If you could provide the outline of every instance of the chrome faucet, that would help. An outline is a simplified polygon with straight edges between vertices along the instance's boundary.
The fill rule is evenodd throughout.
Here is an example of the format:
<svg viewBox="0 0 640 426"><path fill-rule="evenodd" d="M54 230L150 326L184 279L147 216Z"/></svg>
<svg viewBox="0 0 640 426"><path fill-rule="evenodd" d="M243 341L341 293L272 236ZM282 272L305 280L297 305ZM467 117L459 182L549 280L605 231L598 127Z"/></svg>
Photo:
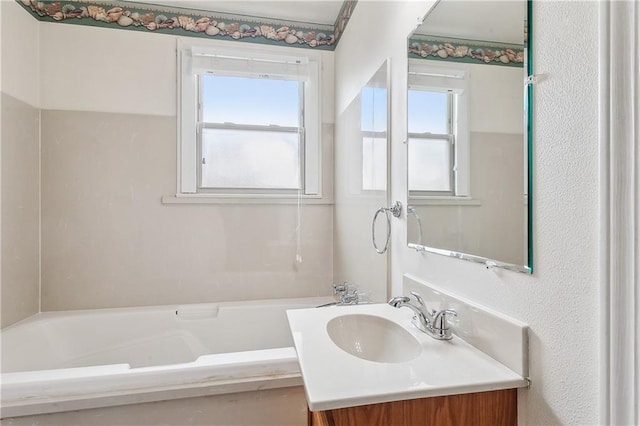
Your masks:
<svg viewBox="0 0 640 426"><path fill-rule="evenodd" d="M336 306L355 305L363 302L361 299L361 294L358 293L358 290L351 285L346 282L342 284L333 284L332 286L333 294L337 301L324 304L316 307Z"/></svg>
<svg viewBox="0 0 640 426"><path fill-rule="evenodd" d="M332 288L334 296L338 297L339 301L338 304L343 305L351 305L359 303L359 297L358 290L354 288L346 282L342 284L333 284Z"/></svg>
<svg viewBox="0 0 640 426"><path fill-rule="evenodd" d="M417 304L412 303L411 298L404 296L393 297L388 303L392 306L396 308L406 307L414 311L417 322L413 324L421 331L438 340L448 340L452 339L451 329L447 321L447 315L457 316L457 312L451 309L442 310L438 312L434 310L428 311L423 299L418 292L410 291L411 295L416 299Z"/></svg>

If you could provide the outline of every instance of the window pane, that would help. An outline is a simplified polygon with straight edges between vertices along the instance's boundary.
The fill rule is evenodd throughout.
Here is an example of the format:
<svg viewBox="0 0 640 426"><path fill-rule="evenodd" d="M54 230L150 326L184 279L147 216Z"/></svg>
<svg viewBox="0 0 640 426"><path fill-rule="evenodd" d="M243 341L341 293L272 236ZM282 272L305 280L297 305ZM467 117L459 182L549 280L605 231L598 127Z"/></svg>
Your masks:
<svg viewBox="0 0 640 426"><path fill-rule="evenodd" d="M451 143L445 139L410 139L408 150L408 185L410 191L452 191L451 166L452 168L451 147Z"/></svg>
<svg viewBox="0 0 640 426"><path fill-rule="evenodd" d="M202 80L202 105L203 121L211 123L223 123L227 122L239 124L266 125L276 125L290 127L301 127L300 118L300 97L301 83L297 81L292 81L256 78L203 75Z"/></svg>
<svg viewBox="0 0 640 426"><path fill-rule="evenodd" d="M361 129L364 131L386 131L387 125L387 92L386 88L367 87L363 87L361 91Z"/></svg>
<svg viewBox="0 0 640 426"><path fill-rule="evenodd" d="M387 141L386 137L382 138L370 137L363 136L363 155L362 159L363 163L362 182L362 190L386 190L387 162L386 147Z"/></svg>
<svg viewBox="0 0 640 426"><path fill-rule="evenodd" d="M300 156L299 137L297 133L268 132L209 129L204 129L202 140L202 154L204 161L202 165L202 181L201 186L205 188L221 188L296 189L300 187L300 179L299 160Z"/></svg>
<svg viewBox="0 0 640 426"><path fill-rule="evenodd" d="M449 94L445 92L435 92L411 90L408 93L408 131L411 133L423 133L428 132L436 134L449 134L449 115L448 100Z"/></svg>

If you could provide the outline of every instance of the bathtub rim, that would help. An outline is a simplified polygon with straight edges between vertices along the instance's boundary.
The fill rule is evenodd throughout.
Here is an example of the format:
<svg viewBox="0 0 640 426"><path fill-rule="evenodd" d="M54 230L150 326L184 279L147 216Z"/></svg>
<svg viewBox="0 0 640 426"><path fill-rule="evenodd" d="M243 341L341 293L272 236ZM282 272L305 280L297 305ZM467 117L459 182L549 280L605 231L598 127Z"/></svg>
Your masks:
<svg viewBox="0 0 640 426"><path fill-rule="evenodd" d="M297 386L301 386L302 382L295 349L291 347L220 354L206 355L191 363L175 364L164 367L148 367L129 369L127 364L116 364L94 367L85 367L66 369L70 374L65 380L44 381L36 384L40 390L34 395L25 397L25 388L35 384L20 382L7 384L3 383L2 402L0 409L0 419L32 415L160 401L174 399L216 395ZM243 357L243 361L235 361L232 368L236 377L211 377L211 367L224 373L229 374L230 364L211 364L207 363L219 357ZM98 381L96 386L96 375L73 376L73 370L86 370L96 369L98 374L113 369L117 374L107 375L107 383ZM154 379L154 375L142 386L138 382L141 378L136 376L157 372L162 369L166 370L161 383ZM263 368L249 374L242 374L241 370L261 364ZM47 392L45 387L53 382L57 387L55 393ZM183 380L185 372L190 373L188 382ZM113 381L119 381L125 378L131 379L114 385ZM5 373L16 375L25 375L30 373Z"/></svg>

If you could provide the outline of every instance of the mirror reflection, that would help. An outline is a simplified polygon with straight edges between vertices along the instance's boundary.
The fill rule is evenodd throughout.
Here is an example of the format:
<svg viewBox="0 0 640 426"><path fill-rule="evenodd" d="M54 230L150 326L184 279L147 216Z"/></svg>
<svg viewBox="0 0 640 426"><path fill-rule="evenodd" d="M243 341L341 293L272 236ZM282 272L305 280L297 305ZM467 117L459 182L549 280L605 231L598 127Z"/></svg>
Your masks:
<svg viewBox="0 0 640 426"><path fill-rule="evenodd" d="M381 255L376 252L372 239L373 232L380 247L386 246L387 224L384 219L378 220L372 232L372 220L377 210L388 203L388 144L389 66L388 61L384 61L372 76L356 93L344 110L337 112L335 128L336 141L335 148L335 175L333 225L336 230L333 248L333 281L337 283L348 282L358 286L359 302L368 300L379 301L388 299L387 254ZM368 265L364 269L357 265Z"/></svg>
<svg viewBox="0 0 640 426"><path fill-rule="evenodd" d="M474 1L440 0L408 40L408 188L407 229L409 246L416 249L432 251L477 261L490 261L494 264L523 272L530 272L528 166L528 138L525 129L527 107L525 101L526 53L526 1Z"/></svg>

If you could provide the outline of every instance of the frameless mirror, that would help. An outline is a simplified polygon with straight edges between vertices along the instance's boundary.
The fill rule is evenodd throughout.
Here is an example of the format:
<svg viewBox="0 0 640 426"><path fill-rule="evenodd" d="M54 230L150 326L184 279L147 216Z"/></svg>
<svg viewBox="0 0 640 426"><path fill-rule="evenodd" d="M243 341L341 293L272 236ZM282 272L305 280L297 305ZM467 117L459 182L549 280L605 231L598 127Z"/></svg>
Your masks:
<svg viewBox="0 0 640 426"><path fill-rule="evenodd" d="M531 214L531 139L530 118L531 98L529 46L530 4L527 0L511 1L476 1L440 0L430 11L408 40L408 178L407 239L410 247L522 272L532 273Z"/></svg>
<svg viewBox="0 0 640 426"><path fill-rule="evenodd" d="M361 300L381 301L388 300L388 267L387 255L379 255L373 246L372 233L376 236L380 247L386 246L387 222L380 217L372 231L372 220L379 207L388 205L389 95L389 61L385 60L344 109L338 109L336 115L335 133L336 141L335 145L334 228L334 282L347 282L357 285Z"/></svg>

